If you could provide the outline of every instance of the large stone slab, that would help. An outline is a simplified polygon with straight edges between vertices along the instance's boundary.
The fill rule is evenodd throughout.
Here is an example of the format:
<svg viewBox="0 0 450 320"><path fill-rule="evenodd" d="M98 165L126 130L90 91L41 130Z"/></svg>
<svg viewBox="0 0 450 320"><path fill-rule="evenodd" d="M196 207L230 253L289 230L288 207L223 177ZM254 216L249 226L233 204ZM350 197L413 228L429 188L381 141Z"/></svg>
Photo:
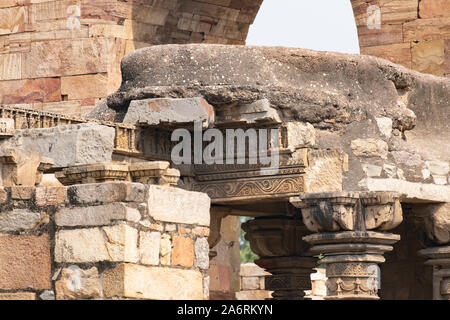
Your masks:
<svg viewBox="0 0 450 320"><path fill-rule="evenodd" d="M177 269L173 268L150 267L128 264L122 264L113 269L106 271L103 276L103 285L105 297L120 297L144 299L167 300L203 300L203 284L202 275L199 271Z"/></svg>
<svg viewBox="0 0 450 320"><path fill-rule="evenodd" d="M162 187L153 185L149 186L148 203L148 212L151 217L158 221L209 226L210 222L210 199L206 194L197 192L191 192L175 188Z"/></svg>
<svg viewBox="0 0 450 320"><path fill-rule="evenodd" d="M50 280L51 276L50 244L48 235L44 235L39 237L22 235L23 236L0 235L0 287L4 290L12 290L32 288L36 290L40 290L51 289L52 285Z"/></svg>
<svg viewBox="0 0 450 320"><path fill-rule="evenodd" d="M36 129L16 130L16 135L7 141L10 146L14 146L21 149L37 152L46 157L54 159L54 167L63 167L101 162L107 162L111 161L114 146L115 132L114 128L92 123L68 125L50 128L40 129Z"/></svg>
<svg viewBox="0 0 450 320"><path fill-rule="evenodd" d="M214 121L214 108L206 102L203 98L190 98L188 99L153 99L137 100L131 101L130 105L123 121L125 123L135 125L139 124L148 125L174 125L191 124L195 122L201 122L205 128L209 127Z"/></svg>

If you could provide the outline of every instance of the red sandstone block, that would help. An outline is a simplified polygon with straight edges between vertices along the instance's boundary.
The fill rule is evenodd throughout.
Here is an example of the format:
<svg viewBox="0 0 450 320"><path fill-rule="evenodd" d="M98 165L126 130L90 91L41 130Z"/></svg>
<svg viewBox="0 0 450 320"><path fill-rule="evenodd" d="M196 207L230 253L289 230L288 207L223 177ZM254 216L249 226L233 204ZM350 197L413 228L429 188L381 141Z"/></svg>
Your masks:
<svg viewBox="0 0 450 320"><path fill-rule="evenodd" d="M56 102L61 101L61 82L59 78L42 78L44 79L26 80L22 80L4 81L0 87L0 104L16 104L40 102Z"/></svg>
<svg viewBox="0 0 450 320"><path fill-rule="evenodd" d="M39 206L54 206L62 204L65 202L67 195L67 187L36 187L36 204Z"/></svg>
<svg viewBox="0 0 450 320"><path fill-rule="evenodd" d="M51 289L51 264L49 236L46 234L40 237L34 236L20 236L0 235L0 289L5 290L13 290L31 288L37 290L42 290Z"/></svg>

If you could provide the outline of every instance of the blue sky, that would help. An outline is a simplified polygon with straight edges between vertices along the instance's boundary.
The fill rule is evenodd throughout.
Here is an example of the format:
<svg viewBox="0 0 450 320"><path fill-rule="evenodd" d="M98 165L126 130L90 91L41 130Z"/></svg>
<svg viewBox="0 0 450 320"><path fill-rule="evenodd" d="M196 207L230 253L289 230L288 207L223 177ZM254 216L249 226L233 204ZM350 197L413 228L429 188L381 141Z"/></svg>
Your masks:
<svg viewBox="0 0 450 320"><path fill-rule="evenodd" d="M326 51L334 51L346 53L359 53L359 48L356 27L352 11L350 0L264 0L263 4L254 23L251 27L247 41L247 45L280 46L303 48Z"/></svg>

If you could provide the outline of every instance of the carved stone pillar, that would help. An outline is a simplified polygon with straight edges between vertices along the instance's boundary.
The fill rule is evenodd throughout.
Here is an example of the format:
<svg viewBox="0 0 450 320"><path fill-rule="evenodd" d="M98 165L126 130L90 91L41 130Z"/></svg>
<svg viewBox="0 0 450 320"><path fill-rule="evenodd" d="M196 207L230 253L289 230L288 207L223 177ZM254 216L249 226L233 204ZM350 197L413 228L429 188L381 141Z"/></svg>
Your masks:
<svg viewBox="0 0 450 320"><path fill-rule="evenodd" d="M291 199L291 203L302 210L303 221L310 231L317 233L302 238L313 246L310 250L313 254L321 255L320 264L325 264L327 271L327 300L340 299L352 300L357 299L379 299L378 294L380 287L380 271L378 264L385 262L383 254L394 249L392 245L400 240L400 236L389 233L378 232L393 229L402 222L402 211L399 199L400 195L395 193L381 192L333 192L331 193L323 193L307 194Z"/></svg>
<svg viewBox="0 0 450 320"><path fill-rule="evenodd" d="M311 290L311 282L310 275L316 265L316 259L309 255L308 246L301 238L309 232L300 220L292 217L282 216L284 217L261 217L247 222L241 226L246 233L246 238L250 243L252 251L261 258L254 262L272 275L265 277L265 289L273 292L272 297L276 300L302 300L305 294L305 290Z"/></svg>
<svg viewBox="0 0 450 320"><path fill-rule="evenodd" d="M432 204L423 209L426 211L425 225L428 236L437 246L424 249L419 251L419 255L429 258L428 259L425 264L433 266L433 300L450 300L450 203L443 204Z"/></svg>

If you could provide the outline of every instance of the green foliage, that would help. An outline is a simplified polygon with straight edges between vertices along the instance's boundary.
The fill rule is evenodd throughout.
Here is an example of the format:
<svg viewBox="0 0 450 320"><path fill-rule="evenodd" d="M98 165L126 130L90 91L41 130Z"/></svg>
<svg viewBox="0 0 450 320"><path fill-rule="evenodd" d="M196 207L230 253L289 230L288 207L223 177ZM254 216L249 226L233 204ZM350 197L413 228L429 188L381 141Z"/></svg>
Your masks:
<svg viewBox="0 0 450 320"><path fill-rule="evenodd" d="M240 249L241 263L252 263L257 259L259 258L256 254L251 251L250 244L246 239L245 241L245 233L241 228L239 243L240 241ZM241 223L247 222L246 221L250 218L241 218Z"/></svg>

